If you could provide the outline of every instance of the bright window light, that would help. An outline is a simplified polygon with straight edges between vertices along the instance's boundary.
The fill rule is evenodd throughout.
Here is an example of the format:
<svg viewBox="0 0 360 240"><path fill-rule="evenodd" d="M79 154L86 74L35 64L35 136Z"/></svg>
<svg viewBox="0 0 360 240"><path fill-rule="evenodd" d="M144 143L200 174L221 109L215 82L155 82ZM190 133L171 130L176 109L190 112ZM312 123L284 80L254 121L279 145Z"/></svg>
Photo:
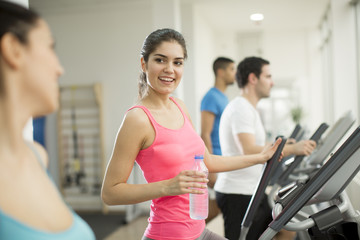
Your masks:
<svg viewBox="0 0 360 240"><path fill-rule="evenodd" d="M250 15L250 19L253 21L262 21L264 19L264 15L260 13L255 13Z"/></svg>

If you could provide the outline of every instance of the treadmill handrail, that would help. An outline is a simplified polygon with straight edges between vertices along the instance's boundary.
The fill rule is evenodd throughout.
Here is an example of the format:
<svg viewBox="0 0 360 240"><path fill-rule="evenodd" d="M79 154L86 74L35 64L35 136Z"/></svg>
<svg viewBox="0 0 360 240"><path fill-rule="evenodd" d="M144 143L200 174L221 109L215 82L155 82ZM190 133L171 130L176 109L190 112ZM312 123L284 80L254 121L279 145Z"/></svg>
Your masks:
<svg viewBox="0 0 360 240"><path fill-rule="evenodd" d="M296 125L289 138L295 139L299 133L302 128L301 128L300 124L296 124Z"/></svg>
<svg viewBox="0 0 360 240"><path fill-rule="evenodd" d="M301 124L296 124L296 125L289 137L289 139L295 139L295 141L297 137L302 129L303 128L299 125ZM290 155L288 156L283 158L282 163L283 163L287 160L293 157L295 155Z"/></svg>
<svg viewBox="0 0 360 240"><path fill-rule="evenodd" d="M264 196L266 187L267 187L269 181L272 174L271 174L279 163L279 158L286 142L286 138L282 138L282 140L273 156L270 160L266 162L264 167L263 169L262 176L259 180L258 184L248 206L248 207L242 222L242 226L249 227L252 221L254 216L257 209L260 204L261 200Z"/></svg>
<svg viewBox="0 0 360 240"><path fill-rule="evenodd" d="M299 155L301 156L296 156L295 159L287 168L281 175L278 180L277 183L280 183L280 185L285 182L288 178L289 176L294 170L301 162L305 156L303 155ZM322 123L311 137L310 140L314 140L317 144L322 135L327 129L329 126L328 124L324 123Z"/></svg>

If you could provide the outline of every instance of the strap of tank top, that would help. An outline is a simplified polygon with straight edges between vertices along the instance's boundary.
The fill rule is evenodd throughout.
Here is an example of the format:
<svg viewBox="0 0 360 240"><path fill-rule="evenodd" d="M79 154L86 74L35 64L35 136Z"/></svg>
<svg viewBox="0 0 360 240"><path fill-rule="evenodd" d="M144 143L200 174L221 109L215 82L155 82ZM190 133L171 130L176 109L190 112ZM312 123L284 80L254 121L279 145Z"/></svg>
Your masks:
<svg viewBox="0 0 360 240"><path fill-rule="evenodd" d="M26 141L26 143L33 152L40 165L41 165L46 172L47 172L47 169L43 162L39 153L36 149L34 145L34 144L31 143Z"/></svg>
<svg viewBox="0 0 360 240"><path fill-rule="evenodd" d="M158 124L154 118L153 117L151 113L145 106L137 105L135 106L134 106L127 110L128 111L129 111L135 108L140 108L145 112L153 126L156 127L158 126Z"/></svg>
<svg viewBox="0 0 360 240"><path fill-rule="evenodd" d="M144 106L139 105L135 105L137 106L134 106L128 109L127 111L129 111L134 108L139 108L144 109L142 110L146 113L152 124L152 125L157 127L159 125L153 117L149 110ZM173 97L170 97L170 99L174 102L181 112L184 118L184 122L189 121L188 117L187 116L184 112L182 108L180 106L175 100Z"/></svg>
<svg viewBox="0 0 360 240"><path fill-rule="evenodd" d="M187 116L181 107L175 100L173 97L170 97L170 99L174 102L181 112L184 118L184 120L185 122L189 120Z"/></svg>

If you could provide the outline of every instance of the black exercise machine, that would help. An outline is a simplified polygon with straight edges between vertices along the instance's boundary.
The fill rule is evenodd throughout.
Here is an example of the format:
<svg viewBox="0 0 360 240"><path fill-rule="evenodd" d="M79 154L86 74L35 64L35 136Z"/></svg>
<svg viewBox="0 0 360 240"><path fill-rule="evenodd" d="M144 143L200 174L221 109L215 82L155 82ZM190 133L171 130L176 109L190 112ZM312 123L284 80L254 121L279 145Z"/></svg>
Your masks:
<svg viewBox="0 0 360 240"><path fill-rule="evenodd" d="M281 137L282 140L278 148L271 159L266 163L265 164L263 169L262 176L258 183L257 188L256 186L257 191L253 194L243 220L241 230L240 239L245 239L257 209L259 206L265 194L265 190L270 179L274 171L277 167L280 161L279 160L281 153L286 142L286 139Z"/></svg>
<svg viewBox="0 0 360 240"><path fill-rule="evenodd" d="M301 231L309 229L312 239L335 239L354 240L359 239L359 226L360 220L359 213L354 210L344 191L350 182L360 170L360 127L358 127L351 135L321 168L306 183L298 183L281 198L276 204L273 210L274 218L265 232L261 235L260 240L267 240L271 239L283 228L293 231ZM330 206L312 215L305 220L289 223L296 214L306 205L318 204L327 202Z"/></svg>

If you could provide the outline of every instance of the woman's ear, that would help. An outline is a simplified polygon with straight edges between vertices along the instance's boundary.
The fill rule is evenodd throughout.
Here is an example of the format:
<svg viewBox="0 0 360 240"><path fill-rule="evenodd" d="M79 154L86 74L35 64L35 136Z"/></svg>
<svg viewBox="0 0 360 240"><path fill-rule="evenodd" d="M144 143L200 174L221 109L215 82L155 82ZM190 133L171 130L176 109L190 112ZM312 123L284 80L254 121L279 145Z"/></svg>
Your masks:
<svg viewBox="0 0 360 240"><path fill-rule="evenodd" d="M143 57L141 57L141 67L143 72L145 73L146 71L146 63Z"/></svg>
<svg viewBox="0 0 360 240"><path fill-rule="evenodd" d="M19 41L14 35L10 33L5 33L7 34L4 34L0 42L0 51L4 62L8 64L11 67L9 68L18 69L21 64L23 47L21 43Z"/></svg>

